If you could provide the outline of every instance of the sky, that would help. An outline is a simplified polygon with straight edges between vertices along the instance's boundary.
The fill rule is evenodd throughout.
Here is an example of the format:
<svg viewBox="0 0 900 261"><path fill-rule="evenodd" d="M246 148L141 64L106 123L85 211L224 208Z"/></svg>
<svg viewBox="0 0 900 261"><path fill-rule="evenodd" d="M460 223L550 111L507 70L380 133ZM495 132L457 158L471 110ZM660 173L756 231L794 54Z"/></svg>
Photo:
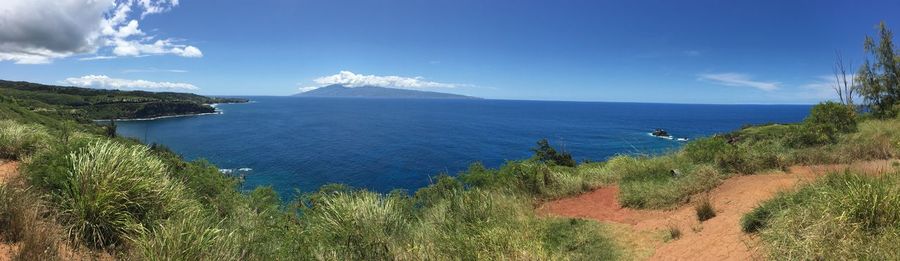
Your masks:
<svg viewBox="0 0 900 261"><path fill-rule="evenodd" d="M211 95L289 95L331 84L354 86L372 85L453 93L496 99L739 104L809 104L832 98L832 68L836 50L856 66L863 60L863 37L876 34L875 26L881 21L900 29L900 1L785 1L781 0L693 1L604 1L442 0L324 1L204 0L0 0L0 78L58 85L131 90L180 91Z"/></svg>

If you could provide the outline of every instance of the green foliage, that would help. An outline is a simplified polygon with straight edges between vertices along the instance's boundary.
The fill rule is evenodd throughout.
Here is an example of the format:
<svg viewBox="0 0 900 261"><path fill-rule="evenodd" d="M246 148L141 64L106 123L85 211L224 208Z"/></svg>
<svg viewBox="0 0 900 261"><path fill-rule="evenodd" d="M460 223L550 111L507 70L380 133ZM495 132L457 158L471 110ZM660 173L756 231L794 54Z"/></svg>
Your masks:
<svg viewBox="0 0 900 261"><path fill-rule="evenodd" d="M856 81L860 83L859 94L864 98L875 115L884 118L888 118L896 116L894 109L896 104L900 101L900 59L893 43L893 34L883 21L878 26L878 37L877 41L871 37L866 36L864 46L867 56L857 75Z"/></svg>
<svg viewBox="0 0 900 261"><path fill-rule="evenodd" d="M808 131L819 133L832 141L836 140L838 134L854 132L857 125L853 109L845 105L838 103L829 101L817 105L812 108L809 116L805 119L804 124Z"/></svg>
<svg viewBox="0 0 900 261"><path fill-rule="evenodd" d="M75 119L86 123L90 120L102 119L146 118L172 115L214 112L214 108L206 104L217 103L247 102L245 99L219 98L214 98L185 93L130 91L109 90L69 87L51 86L25 82L13 82L0 80L0 95L8 97L19 102L22 107L34 111L40 111L42 115L55 117ZM3 108L0 108L0 115L4 114ZM53 120L42 120L43 124ZM32 118L39 118L34 116L26 116Z"/></svg>
<svg viewBox="0 0 900 261"><path fill-rule="evenodd" d="M778 247L768 247L771 256L786 259L842 259L891 260L899 257L895 247L900 243L900 173L895 172L878 177L874 177L849 173L831 174L794 192L782 194L765 203L742 219L742 229L749 232L758 231L766 244Z"/></svg>
<svg viewBox="0 0 900 261"><path fill-rule="evenodd" d="M102 247L121 244L126 237L145 233L147 228L153 226L173 213L177 213L190 207L190 201L185 200L183 185L169 179L165 165L159 160L151 156L146 147L137 145L125 145L110 141L92 143L68 156L68 169L58 193L52 198L60 208L60 217L64 224L68 224L70 236L92 247Z"/></svg>
<svg viewBox="0 0 900 261"><path fill-rule="evenodd" d="M561 166L574 167L577 165L571 154L565 151L561 152L557 152L549 143L547 139L542 139L537 142L537 147L532 149L535 154L535 158L540 161L549 163Z"/></svg>

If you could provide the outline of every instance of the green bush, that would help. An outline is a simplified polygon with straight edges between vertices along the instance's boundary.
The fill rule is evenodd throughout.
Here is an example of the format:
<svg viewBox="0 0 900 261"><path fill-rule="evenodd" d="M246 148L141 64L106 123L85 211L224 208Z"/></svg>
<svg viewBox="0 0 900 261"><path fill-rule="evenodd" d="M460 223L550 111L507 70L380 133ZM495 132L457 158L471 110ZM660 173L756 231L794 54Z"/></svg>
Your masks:
<svg viewBox="0 0 900 261"><path fill-rule="evenodd" d="M829 101L817 105L812 108L809 116L805 119L804 124L810 131L826 136L833 142L839 134L852 132L856 130L856 125L855 112L851 107L838 103Z"/></svg>
<svg viewBox="0 0 900 261"><path fill-rule="evenodd" d="M59 205L61 221L69 226L70 236L92 247L104 247L112 245L120 245L126 237L139 235L174 213L182 212L194 202L186 201L182 184L171 181L166 173L166 166L160 161L150 155L146 147L138 145L126 145L111 141L93 142L86 147L70 154L68 158L68 170L60 190L54 193L54 201Z"/></svg>

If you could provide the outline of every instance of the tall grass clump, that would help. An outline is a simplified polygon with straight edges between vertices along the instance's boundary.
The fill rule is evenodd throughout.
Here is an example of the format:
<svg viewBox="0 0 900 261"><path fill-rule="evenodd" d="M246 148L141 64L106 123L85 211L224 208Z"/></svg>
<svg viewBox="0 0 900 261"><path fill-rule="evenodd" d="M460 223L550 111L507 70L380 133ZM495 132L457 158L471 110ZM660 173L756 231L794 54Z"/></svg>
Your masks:
<svg viewBox="0 0 900 261"><path fill-rule="evenodd" d="M640 158L621 156L611 159L606 166L607 170L620 176L619 181L620 192L619 201L623 206L635 208L669 208L687 202L691 195L709 190L719 184L721 176L714 167L707 165L697 165L678 155L668 155L650 158L644 157Z"/></svg>
<svg viewBox="0 0 900 261"><path fill-rule="evenodd" d="M710 198L704 198L699 201L695 207L695 211L698 221L702 222L710 219L716 216L716 212L709 199Z"/></svg>
<svg viewBox="0 0 900 261"><path fill-rule="evenodd" d="M412 242L411 255L416 259L440 259L444 257L452 257L463 260L523 260L548 259L541 238L541 226L534 217L530 205L521 198L509 194L475 189L477 190L461 191L455 195L439 202L421 214L421 220L411 231Z"/></svg>
<svg viewBox="0 0 900 261"><path fill-rule="evenodd" d="M862 160L885 159L894 158L900 155L900 120L895 119L889 120L870 120L859 123L857 132L846 135L839 141L837 153L852 160Z"/></svg>
<svg viewBox="0 0 900 261"><path fill-rule="evenodd" d="M19 159L29 156L49 146L50 136L47 131L43 126L30 124L23 124L8 120L0 120L0 158Z"/></svg>
<svg viewBox="0 0 900 261"><path fill-rule="evenodd" d="M137 260L243 260L245 252L241 244L241 237L236 230L222 228L222 222L215 219L199 211L188 211L158 224L152 231L147 230L132 239L132 248L131 255Z"/></svg>
<svg viewBox="0 0 900 261"><path fill-rule="evenodd" d="M771 256L781 259L835 259L894 260L900 257L900 252L896 248L900 243L900 173L896 172L879 177L866 176L848 173L831 174L795 192L780 195L745 217L742 225L745 231L758 230Z"/></svg>
<svg viewBox="0 0 900 261"><path fill-rule="evenodd" d="M387 198L375 193L364 191L331 194L320 199L316 204L303 211L303 222L308 239L307 243L312 244L311 249L317 259L338 260L379 260L394 259L402 252L402 248L406 242L402 239L409 225L409 221L402 213L399 202L392 198Z"/></svg>
<svg viewBox="0 0 900 261"><path fill-rule="evenodd" d="M108 140L93 143L72 153L67 157L68 169L60 191L54 194L54 199L59 206L61 222L68 225L70 236L94 248L120 245L127 236L139 235L174 213L182 211L193 203L184 198L184 189L182 185L169 179L166 167L160 160L152 157L145 146L137 145L128 145Z"/></svg>
<svg viewBox="0 0 900 261"><path fill-rule="evenodd" d="M606 236L607 230L604 226L597 222L590 220L578 219L548 218L543 221L545 227L543 228L544 234L542 239L545 248L552 252L561 253L564 255L554 257L563 260L615 260L619 258L621 253L613 239Z"/></svg>

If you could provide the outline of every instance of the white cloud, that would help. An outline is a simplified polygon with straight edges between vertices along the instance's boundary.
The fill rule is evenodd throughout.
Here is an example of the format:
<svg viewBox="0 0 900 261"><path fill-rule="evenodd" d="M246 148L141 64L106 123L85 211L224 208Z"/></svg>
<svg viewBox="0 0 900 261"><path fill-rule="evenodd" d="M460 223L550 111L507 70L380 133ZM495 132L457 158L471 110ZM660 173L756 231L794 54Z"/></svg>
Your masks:
<svg viewBox="0 0 900 261"><path fill-rule="evenodd" d="M170 91L177 90L183 91L186 90L197 90L198 88L192 84L186 83L162 82L158 82L143 80L136 80L113 78L104 75L85 75L87 76L67 78L62 82L80 87L85 87L105 89L136 90Z"/></svg>
<svg viewBox="0 0 900 261"><path fill-rule="evenodd" d="M737 73L720 73L718 74L699 74L698 80L711 82L720 85L740 87L750 87L766 91L771 91L779 89L781 82L769 82L752 80L749 75Z"/></svg>
<svg viewBox="0 0 900 261"><path fill-rule="evenodd" d="M428 81L421 77L384 76L358 74L348 71L341 71L337 74L317 78L312 81L318 86L301 87L300 91L308 91L323 86L339 84L349 87L373 86L384 87L414 89L447 88L454 88L466 85L447 83Z"/></svg>
<svg viewBox="0 0 900 261"><path fill-rule="evenodd" d="M802 90L800 93L803 97L808 98L813 98L823 100L837 99L837 95L834 88L836 85L836 80L834 75L819 75L815 80L800 86Z"/></svg>
<svg viewBox="0 0 900 261"><path fill-rule="evenodd" d="M92 56L90 57L83 57L78 59L78 60L83 61L103 60L108 60L118 58L115 56Z"/></svg>
<svg viewBox="0 0 900 261"><path fill-rule="evenodd" d="M139 56L157 54L171 54L187 57L202 57L202 52L196 47L179 43L171 39L161 39L155 40L155 36L148 36L140 28L140 21L147 15L165 12L178 5L178 0L2 0L0 4L0 61L11 61L22 64L49 63L53 60L80 54L92 54L96 57L103 57L112 55L123 56ZM139 11L141 15L132 14Z"/></svg>

